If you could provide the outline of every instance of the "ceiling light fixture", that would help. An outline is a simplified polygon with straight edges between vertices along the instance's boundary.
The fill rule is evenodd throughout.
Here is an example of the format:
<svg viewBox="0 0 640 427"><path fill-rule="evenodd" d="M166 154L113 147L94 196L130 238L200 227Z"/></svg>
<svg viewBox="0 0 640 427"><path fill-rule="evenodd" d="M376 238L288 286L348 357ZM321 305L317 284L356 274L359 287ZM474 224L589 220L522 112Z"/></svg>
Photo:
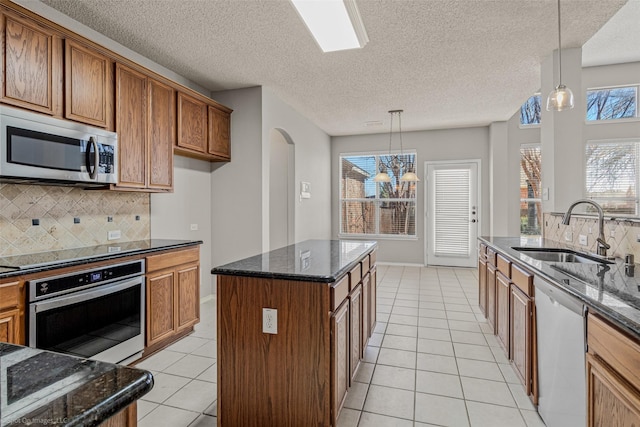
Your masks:
<svg viewBox="0 0 640 427"><path fill-rule="evenodd" d="M402 137L401 114L404 110L390 110L389 112L390 116L389 149L388 163L384 163L381 159L379 166L380 170L373 179L376 182L391 182L391 178L387 172L390 168L398 178L404 169L405 173L400 177L400 181L407 182L413 182L420 181L413 168L414 165L404 159ZM392 155L391 151L393 136L393 117L397 114L398 116L399 129L398 131L400 146L400 154Z"/></svg>
<svg viewBox="0 0 640 427"><path fill-rule="evenodd" d="M561 29L560 0L557 0L558 10L558 52L559 74L559 85L552 90L547 99L547 103L546 107L547 111L555 110L556 111L561 111L574 108L574 99L572 91L563 84L562 83L561 46Z"/></svg>
<svg viewBox="0 0 640 427"><path fill-rule="evenodd" d="M354 0L290 0L323 52L330 52L364 47L369 40L357 7Z"/></svg>

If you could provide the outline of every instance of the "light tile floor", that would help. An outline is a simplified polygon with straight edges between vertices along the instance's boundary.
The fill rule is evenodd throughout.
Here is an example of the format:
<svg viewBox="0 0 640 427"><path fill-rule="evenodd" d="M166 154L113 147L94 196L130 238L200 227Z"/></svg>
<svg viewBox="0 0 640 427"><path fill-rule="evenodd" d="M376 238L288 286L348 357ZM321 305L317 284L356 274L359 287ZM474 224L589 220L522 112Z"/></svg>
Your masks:
<svg viewBox="0 0 640 427"><path fill-rule="evenodd" d="M477 306L477 269L429 267L425 268L378 265L378 288L377 325L339 419L339 427L467 426L476 427L544 427ZM137 365L154 372L155 388L138 402L138 418L140 427L154 426L193 427L216 426L217 384L215 302L209 301L201 305L201 320L194 333Z"/></svg>

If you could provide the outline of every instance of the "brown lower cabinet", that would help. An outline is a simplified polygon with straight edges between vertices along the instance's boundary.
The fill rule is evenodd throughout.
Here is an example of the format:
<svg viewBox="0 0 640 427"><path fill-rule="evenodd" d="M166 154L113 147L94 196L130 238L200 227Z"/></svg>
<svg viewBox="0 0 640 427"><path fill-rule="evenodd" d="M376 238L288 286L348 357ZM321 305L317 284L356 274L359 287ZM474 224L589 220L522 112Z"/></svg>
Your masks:
<svg viewBox="0 0 640 427"><path fill-rule="evenodd" d="M11 280L0 284L0 342L5 342L15 344L25 344L24 339L25 332L23 327L24 323L25 298L24 289L24 282L17 280Z"/></svg>
<svg viewBox="0 0 640 427"><path fill-rule="evenodd" d="M497 271L495 266L487 262L486 286L487 298L487 306L486 313L487 321L489 325L495 334L496 331L496 273Z"/></svg>
<svg viewBox="0 0 640 427"><path fill-rule="evenodd" d="M588 352L586 356L587 388L587 426L592 427L609 427L636 426L640 425L640 367L638 363L638 354L640 354L640 343L635 339L609 323L598 315L589 313L587 317L587 338Z"/></svg>
<svg viewBox="0 0 640 427"><path fill-rule="evenodd" d="M134 402L99 425L99 427L137 427L137 404L138 403Z"/></svg>
<svg viewBox="0 0 640 427"><path fill-rule="evenodd" d="M510 279L498 271L496 275L496 324L497 336L499 344L500 344L508 358L509 356L510 343L509 338L509 318L510 312L509 308L510 296Z"/></svg>
<svg viewBox="0 0 640 427"><path fill-rule="evenodd" d="M351 349L350 366L350 384L352 384L355 378L362 354L362 341L363 313L362 304L363 300L362 295L362 285L358 284L355 289L351 292L349 297L350 317L350 345Z"/></svg>
<svg viewBox="0 0 640 427"><path fill-rule="evenodd" d="M146 345L144 357L176 340L192 330L194 325L199 321L199 247L177 250L147 257L146 264Z"/></svg>
<svg viewBox="0 0 640 427"><path fill-rule="evenodd" d="M345 300L331 317L331 366L333 387L331 391L332 411L331 419L337 424L338 415L344 404L349 386L350 380L350 373L349 369L350 363L349 338L349 302Z"/></svg>

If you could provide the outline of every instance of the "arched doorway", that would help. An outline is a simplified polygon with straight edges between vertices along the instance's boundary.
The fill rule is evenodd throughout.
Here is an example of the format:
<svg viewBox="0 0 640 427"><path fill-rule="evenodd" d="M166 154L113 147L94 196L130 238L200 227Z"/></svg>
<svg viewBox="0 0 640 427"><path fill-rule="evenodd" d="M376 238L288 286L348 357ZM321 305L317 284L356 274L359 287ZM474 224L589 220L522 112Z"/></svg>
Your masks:
<svg viewBox="0 0 640 427"><path fill-rule="evenodd" d="M283 129L272 129L270 133L269 189L269 246L271 250L295 243L295 146L289 135Z"/></svg>

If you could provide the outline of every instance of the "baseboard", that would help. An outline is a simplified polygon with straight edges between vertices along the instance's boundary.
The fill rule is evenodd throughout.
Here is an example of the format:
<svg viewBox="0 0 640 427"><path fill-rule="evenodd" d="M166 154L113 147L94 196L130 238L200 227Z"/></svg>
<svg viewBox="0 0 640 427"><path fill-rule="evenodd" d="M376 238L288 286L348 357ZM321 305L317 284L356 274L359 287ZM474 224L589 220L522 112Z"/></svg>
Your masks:
<svg viewBox="0 0 640 427"><path fill-rule="evenodd" d="M216 299L216 295L214 294L210 294L206 296L205 296L200 299L200 304L202 304Z"/></svg>
<svg viewBox="0 0 640 427"><path fill-rule="evenodd" d="M410 267L425 267L425 265L424 264L414 263L409 263L389 262L385 262L377 261L377 265L397 266Z"/></svg>

